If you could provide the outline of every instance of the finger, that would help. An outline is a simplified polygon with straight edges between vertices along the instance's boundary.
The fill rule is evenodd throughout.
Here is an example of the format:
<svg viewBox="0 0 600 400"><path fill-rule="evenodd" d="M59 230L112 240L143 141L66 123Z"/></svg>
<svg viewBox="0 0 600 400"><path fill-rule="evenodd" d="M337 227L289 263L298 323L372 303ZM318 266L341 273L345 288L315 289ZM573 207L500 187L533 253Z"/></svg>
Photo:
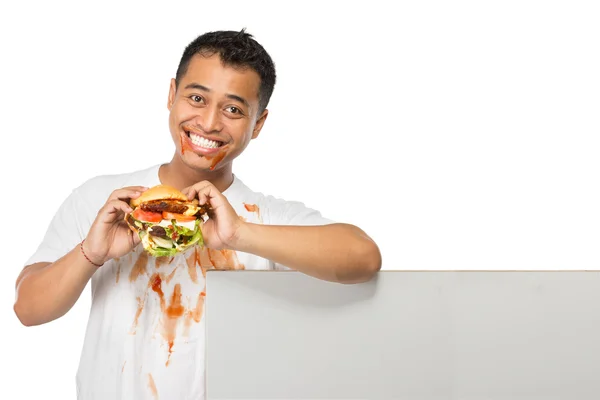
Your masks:
<svg viewBox="0 0 600 400"><path fill-rule="evenodd" d="M187 197L189 201L193 202L196 201L197 203L197 196L196 198L197 192L197 191L191 187L189 187L181 191Z"/></svg>
<svg viewBox="0 0 600 400"><path fill-rule="evenodd" d="M133 247L137 246L141 241L138 234L133 232L129 229L132 246Z"/></svg>
<svg viewBox="0 0 600 400"><path fill-rule="evenodd" d="M224 195L213 185L210 183L202 187L198 188L198 192L197 197L200 205L207 204L213 208L217 208L227 203L228 202Z"/></svg>
<svg viewBox="0 0 600 400"><path fill-rule="evenodd" d="M190 201L196 198L198 191L197 187L198 188L200 184L197 184L184 189L183 190L182 192Z"/></svg>
<svg viewBox="0 0 600 400"><path fill-rule="evenodd" d="M133 186L131 187L126 187L113 191L109 197L107 201L120 200L124 200L133 199L139 197L144 191L148 189L147 187L139 186Z"/></svg>
<svg viewBox="0 0 600 400"><path fill-rule="evenodd" d="M100 210L99 215L100 219L104 222L111 222L117 219L121 213L129 213L133 211L129 205L123 201L119 200L110 201Z"/></svg>
<svg viewBox="0 0 600 400"><path fill-rule="evenodd" d="M141 186L133 186L131 187L126 187L113 191L109 197L108 201L115 200L126 200L138 197L146 190L149 188Z"/></svg>
<svg viewBox="0 0 600 400"><path fill-rule="evenodd" d="M213 184L207 181L203 181L195 185L190 188L191 196L187 196L191 199L196 198L199 200L199 204L202 205L207 202L207 198L206 194L212 191L208 188L213 188L212 192L216 191L217 191Z"/></svg>
<svg viewBox="0 0 600 400"><path fill-rule="evenodd" d="M208 185L212 185L213 184L209 181L205 180L197 183L182 190L182 193L187 196L190 201L197 197L198 193L204 188Z"/></svg>

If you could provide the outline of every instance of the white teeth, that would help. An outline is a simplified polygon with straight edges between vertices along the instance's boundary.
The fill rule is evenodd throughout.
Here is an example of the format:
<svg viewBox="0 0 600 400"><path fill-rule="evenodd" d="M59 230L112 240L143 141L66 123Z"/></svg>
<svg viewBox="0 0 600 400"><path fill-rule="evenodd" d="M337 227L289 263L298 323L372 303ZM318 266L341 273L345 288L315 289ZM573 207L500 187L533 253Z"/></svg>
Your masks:
<svg viewBox="0 0 600 400"><path fill-rule="evenodd" d="M210 140L202 137L193 133L190 133L190 138L193 144L204 148L216 148L220 146L220 142Z"/></svg>

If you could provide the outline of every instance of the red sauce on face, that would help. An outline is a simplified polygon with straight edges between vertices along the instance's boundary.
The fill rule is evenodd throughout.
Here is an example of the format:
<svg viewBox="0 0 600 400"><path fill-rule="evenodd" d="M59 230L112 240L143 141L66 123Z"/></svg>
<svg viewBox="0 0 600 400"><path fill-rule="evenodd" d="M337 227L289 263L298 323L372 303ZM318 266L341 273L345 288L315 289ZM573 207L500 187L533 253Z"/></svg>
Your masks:
<svg viewBox="0 0 600 400"><path fill-rule="evenodd" d="M214 170L217 164L221 161L222 161L226 154L226 152L222 151L224 152L219 153L214 159L210 167L210 170Z"/></svg>

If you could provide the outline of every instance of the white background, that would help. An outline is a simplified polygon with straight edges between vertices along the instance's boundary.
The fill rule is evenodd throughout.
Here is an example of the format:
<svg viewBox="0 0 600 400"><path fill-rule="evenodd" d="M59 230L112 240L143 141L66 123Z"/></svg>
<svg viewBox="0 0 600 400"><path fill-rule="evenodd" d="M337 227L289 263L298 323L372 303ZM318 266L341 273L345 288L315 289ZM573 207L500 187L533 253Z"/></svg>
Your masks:
<svg viewBox="0 0 600 400"><path fill-rule="evenodd" d="M3 279L0 284L2 363L10 372L1 377L3 398L32 399L42 395L62 399L75 398L74 379L90 305L88 288L68 315L43 327L23 328L12 312L15 279L42 236L57 207L73 188L94 175L125 172L170 160L174 147L167 128L167 92L184 47L200 33L212 30L247 28L266 48L277 63L278 79L265 128L236 163L233 171L253 189L292 200L300 200L331 218L359 225L380 244L386 269L600 269L600 42L599 9L592 1L408 2L391 6L382 1L359 2L197 2L142 2L3 2L0 8L1 61L0 66L2 208Z"/></svg>

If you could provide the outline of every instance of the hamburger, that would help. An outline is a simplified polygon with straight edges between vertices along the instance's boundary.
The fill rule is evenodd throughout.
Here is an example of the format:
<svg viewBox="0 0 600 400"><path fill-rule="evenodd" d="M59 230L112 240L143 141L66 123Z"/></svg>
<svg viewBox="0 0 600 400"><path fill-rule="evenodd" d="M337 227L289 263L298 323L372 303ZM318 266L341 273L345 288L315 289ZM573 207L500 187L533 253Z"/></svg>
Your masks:
<svg viewBox="0 0 600 400"><path fill-rule="evenodd" d="M167 185L159 185L148 189L137 198L130 200L129 204L134 211L127 213L124 218L131 230L138 235L145 250L154 257L171 256L184 251L197 244L203 246L203 238L201 228L203 223L208 217L208 205L199 206L197 198L191 201L180 191Z"/></svg>

